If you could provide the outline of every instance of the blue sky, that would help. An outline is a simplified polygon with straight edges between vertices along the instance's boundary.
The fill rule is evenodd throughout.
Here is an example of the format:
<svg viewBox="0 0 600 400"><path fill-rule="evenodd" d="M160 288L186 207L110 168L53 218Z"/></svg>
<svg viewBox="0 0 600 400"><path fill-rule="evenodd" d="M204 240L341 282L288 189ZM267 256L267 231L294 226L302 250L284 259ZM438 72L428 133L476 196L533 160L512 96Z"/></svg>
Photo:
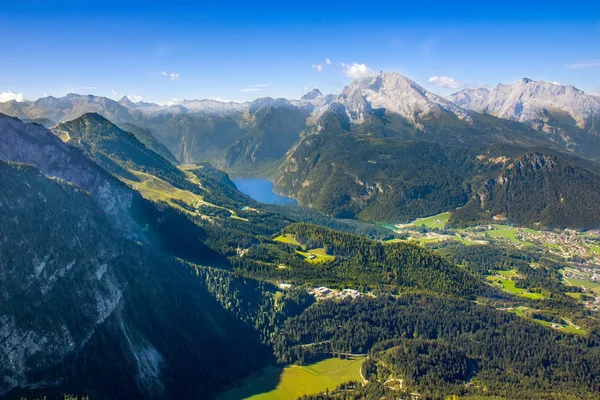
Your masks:
<svg viewBox="0 0 600 400"><path fill-rule="evenodd" d="M397 1L328 2L322 1L236 2L220 1L207 4L179 2L111 2L33 1L20 0L0 7L0 99L21 96L29 100L48 95L61 96L71 92L119 97L126 94L133 98L166 103L175 99L212 97L233 100L248 100L264 96L298 98L310 88L317 87L328 93L337 92L354 77L383 70L400 72L431 90L446 95L463 87L515 82L522 77L572 84L590 93L600 94L600 6L584 1L505 1L500 5L482 7L486 2Z"/></svg>

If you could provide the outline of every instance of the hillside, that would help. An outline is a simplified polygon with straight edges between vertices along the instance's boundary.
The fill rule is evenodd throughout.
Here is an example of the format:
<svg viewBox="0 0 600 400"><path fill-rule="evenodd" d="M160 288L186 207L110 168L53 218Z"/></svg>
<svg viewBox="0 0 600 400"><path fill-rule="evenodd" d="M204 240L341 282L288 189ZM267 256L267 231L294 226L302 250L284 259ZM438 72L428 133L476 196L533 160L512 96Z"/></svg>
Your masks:
<svg viewBox="0 0 600 400"><path fill-rule="evenodd" d="M77 147L90 158L114 175L131 177L129 168L149 173L164 179L184 179L184 174L180 171L168 160L147 147L132 133L124 131L100 115L93 113L84 115L74 120L59 124L53 127L52 131L64 141Z"/></svg>
<svg viewBox="0 0 600 400"><path fill-rule="evenodd" d="M136 191L126 185L83 154L79 149L63 142L51 132L40 125L23 123L17 119L0 115L0 160L30 164L38 168L47 176L59 178L75 185L91 194L105 213L111 223L124 237L154 244L168 252L189 260L222 267L226 264L223 257L207 247L203 242L206 237L206 230L191 221L181 211L147 200ZM136 143L140 145L145 156L157 158L159 163L169 166L168 161L148 150L134 138L129 144ZM99 161L119 172L123 168L99 151ZM117 159L122 153L119 149L112 158ZM129 137L133 136L118 130L121 134ZM110 146L111 141L99 141Z"/></svg>
<svg viewBox="0 0 600 400"><path fill-rule="evenodd" d="M420 393L423 398L440 399L452 394L467 398L536 399L595 398L599 387L597 345L584 339L570 338L510 314L471 302L417 295L406 294L395 297L364 298L358 301L320 302L287 322L276 345L277 356L287 360L310 359L326 349L334 353L369 353L362 372L368 381L366 386L357 388L352 398L396 398L399 394ZM342 390L309 398L314 399L345 399L347 394ZM390 379L403 380L402 391L398 381L386 389L384 382L391 383ZM320 345L305 346L312 342Z"/></svg>
<svg viewBox="0 0 600 400"><path fill-rule="evenodd" d="M91 398L130 397L174 397L212 392L225 384L234 376L241 377L264 365L269 357L254 330L222 308L189 268L162 255L153 248L123 239L112 227L105 213L91 196L73 185L46 177L33 167L0 162L0 179L3 190L0 194L0 264L3 298L0 350L0 392L3 397L14 387L33 390L46 389L46 394L74 393L87 394ZM8 397L19 398L20 388ZM198 373L207 378L198 381Z"/></svg>
<svg viewBox="0 0 600 400"><path fill-rule="evenodd" d="M149 149L160 155L172 163L177 164L178 162L169 150L161 143L156 139L154 135L149 129L145 129L133 124L128 123L124 123L119 126L125 131L132 133L135 137Z"/></svg>
<svg viewBox="0 0 600 400"><path fill-rule="evenodd" d="M266 242L259 246L252 247L243 258L232 260L232 264L237 271L260 279L274 279L317 286L324 285L341 288L347 285L364 289L375 289L384 287L393 292L404 290L415 290L474 299L478 296L494 296L495 292L472 276L443 259L418 246L405 243L383 243L347 233L343 233L315 225L305 224L290 224L279 234L294 238L290 241L275 239L275 244ZM321 255L316 260L309 257L309 253Z"/></svg>
<svg viewBox="0 0 600 400"><path fill-rule="evenodd" d="M600 175L585 168L570 163L556 155L528 152L503 163L498 175L483 182L467 205L454 213L451 222L459 224L473 224L482 218L486 220L493 216L498 216L511 222L529 226L589 229L600 227L600 212L596 206L600 187Z"/></svg>

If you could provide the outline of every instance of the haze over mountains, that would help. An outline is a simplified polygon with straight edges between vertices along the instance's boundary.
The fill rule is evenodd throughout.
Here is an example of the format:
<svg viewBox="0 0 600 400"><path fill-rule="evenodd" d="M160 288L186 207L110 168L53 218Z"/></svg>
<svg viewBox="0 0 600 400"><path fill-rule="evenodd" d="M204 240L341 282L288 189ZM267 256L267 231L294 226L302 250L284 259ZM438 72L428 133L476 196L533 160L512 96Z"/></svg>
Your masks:
<svg viewBox="0 0 600 400"><path fill-rule="evenodd" d="M538 220L524 217L515 209L488 208L491 202L475 201L485 192L490 180L497 179L498 168L512 168L513 162L528 154L538 154L564 160L564 165L589 171L595 179L598 170L597 165L572 155L573 153L594 159L600 156L598 128L599 100L572 87L525 79L514 85L500 85L492 91L485 89L466 89L451 96L452 101L428 91L399 73L383 73L355 80L338 95L325 95L315 89L298 100L263 98L243 103L208 100L186 100L173 106L131 101L126 97L117 102L107 98L70 94L63 98L46 97L35 101L1 103L0 111L30 121L39 121L47 126L70 120L89 112L95 112L130 131L151 148L173 162L173 157L182 163L207 162L237 176L264 176L274 180L278 191L298 199L301 203L333 216L346 216L378 221L403 222L412 218L429 215L469 204L479 204L470 215L488 218L496 214L518 223L534 223L551 226L559 223L546 212L540 213ZM592 227L600 222L594 211L584 223L582 217L568 218L575 205L562 202L566 217L560 219L563 226ZM558 179L556 186L562 185L553 169L546 169L547 179ZM487 161L487 152L504 162L494 164ZM590 186L581 199L588 199L596 195ZM564 196L543 199L547 205Z"/></svg>

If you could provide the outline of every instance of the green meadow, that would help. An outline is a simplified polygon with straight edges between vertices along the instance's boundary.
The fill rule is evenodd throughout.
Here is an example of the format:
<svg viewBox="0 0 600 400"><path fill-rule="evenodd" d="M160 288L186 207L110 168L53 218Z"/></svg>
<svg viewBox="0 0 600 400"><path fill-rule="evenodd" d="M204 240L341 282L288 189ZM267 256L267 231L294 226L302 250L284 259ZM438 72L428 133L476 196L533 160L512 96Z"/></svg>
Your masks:
<svg viewBox="0 0 600 400"><path fill-rule="evenodd" d="M301 251L296 249L296 253L297 253L305 257L305 260L311 263L317 263L329 261L335 259L335 256L327 254L324 248L318 248L306 250L297 240L294 235L290 234L284 234L274 238L275 241L301 247L304 249Z"/></svg>
<svg viewBox="0 0 600 400"><path fill-rule="evenodd" d="M504 271L498 271L499 276L488 276L487 279L489 281L495 286L499 287L504 291L512 294L526 298L533 299L543 299L545 296L539 293L531 293L526 290L521 288L517 288L515 281L509 278L517 275L516 271L512 270L508 270Z"/></svg>
<svg viewBox="0 0 600 400"><path fill-rule="evenodd" d="M294 235L290 234L284 234L274 238L274 240L279 242L297 246L301 246L301 245L296 239Z"/></svg>
<svg viewBox="0 0 600 400"><path fill-rule="evenodd" d="M264 369L260 372L242 382L242 386L228 391L218 396L217 400L239 400L243 399L262 400L281 400L296 399L304 395L321 393L335 388L342 383L350 381L361 381L360 368L365 358L349 359L329 358L315 363L303 366L291 365L284 368L271 366Z"/></svg>
<svg viewBox="0 0 600 400"><path fill-rule="evenodd" d="M428 228L444 229L450 217L450 212L446 212L440 214L428 217L415 220L411 225L417 227L424 225Z"/></svg>

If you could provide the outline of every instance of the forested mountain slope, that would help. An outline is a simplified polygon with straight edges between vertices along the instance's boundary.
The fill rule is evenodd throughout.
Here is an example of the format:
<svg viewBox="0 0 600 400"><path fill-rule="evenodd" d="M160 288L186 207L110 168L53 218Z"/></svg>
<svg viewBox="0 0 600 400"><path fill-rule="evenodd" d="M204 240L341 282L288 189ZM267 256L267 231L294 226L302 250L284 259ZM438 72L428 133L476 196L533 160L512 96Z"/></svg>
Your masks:
<svg viewBox="0 0 600 400"><path fill-rule="evenodd" d="M243 377L268 361L270 355L260 343L258 335L251 327L237 319L216 302L190 268L161 255L153 248L122 238L114 229L95 199L74 185L46 177L33 167L0 162L0 178L2 189L0 196L0 284L2 288L3 306L0 310L0 366L2 378L0 392L4 396L14 387L22 388L10 393L18 398L21 389L45 389L58 395L63 392L87 394L92 398L110 398L115 396L172 397L193 396L211 392L225 384L234 376Z"/></svg>

